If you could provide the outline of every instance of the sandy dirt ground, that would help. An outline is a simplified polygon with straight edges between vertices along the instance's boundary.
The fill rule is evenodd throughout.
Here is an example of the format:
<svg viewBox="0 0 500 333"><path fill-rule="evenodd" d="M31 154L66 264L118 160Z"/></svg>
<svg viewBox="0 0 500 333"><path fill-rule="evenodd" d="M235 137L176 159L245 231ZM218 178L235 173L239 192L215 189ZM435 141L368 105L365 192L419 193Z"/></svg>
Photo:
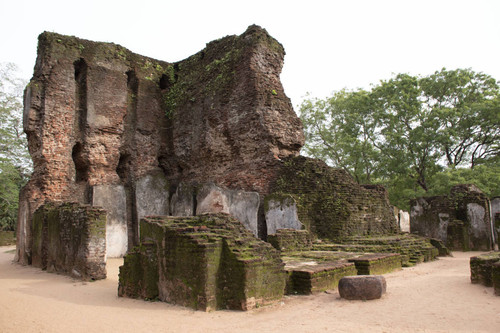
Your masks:
<svg viewBox="0 0 500 333"><path fill-rule="evenodd" d="M13 263L13 247L0 247L0 332L232 332L496 332L500 332L500 297L494 295L493 289L470 283L469 257L478 253L454 253L454 257L443 258L386 275L387 292L380 300L366 301L348 301L340 298L336 290L315 295L285 297L280 304L247 312L231 311L200 312L160 302L150 302L117 297L117 282L118 268L123 260L115 259L108 261L108 280L85 283L66 277Z"/></svg>

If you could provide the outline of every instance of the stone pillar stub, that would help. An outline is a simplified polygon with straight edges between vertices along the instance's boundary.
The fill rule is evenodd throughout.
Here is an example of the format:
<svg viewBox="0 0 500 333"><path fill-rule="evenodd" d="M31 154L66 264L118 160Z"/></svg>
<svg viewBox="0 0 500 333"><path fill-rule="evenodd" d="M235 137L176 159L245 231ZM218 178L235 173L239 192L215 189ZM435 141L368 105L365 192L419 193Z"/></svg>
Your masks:
<svg viewBox="0 0 500 333"><path fill-rule="evenodd" d="M126 194L125 189L123 185L98 185L93 187L92 192L92 205L104 208L107 212L106 239L106 256L112 258L121 257L126 254L128 245L127 224L127 217Z"/></svg>
<svg viewBox="0 0 500 333"><path fill-rule="evenodd" d="M160 215L169 215L169 184L162 172L147 175L143 177L136 182L136 200L137 216L139 220L145 216Z"/></svg>
<svg viewBox="0 0 500 333"><path fill-rule="evenodd" d="M410 217L409 212L404 211L400 210L399 213L399 220L400 230L403 232L410 232Z"/></svg>
<svg viewBox="0 0 500 333"><path fill-rule="evenodd" d="M274 194L265 198L265 216L267 227L267 234L270 235L275 234L278 229L293 229L300 230L304 228L298 217L297 212L297 204L293 197L289 195L282 195Z"/></svg>

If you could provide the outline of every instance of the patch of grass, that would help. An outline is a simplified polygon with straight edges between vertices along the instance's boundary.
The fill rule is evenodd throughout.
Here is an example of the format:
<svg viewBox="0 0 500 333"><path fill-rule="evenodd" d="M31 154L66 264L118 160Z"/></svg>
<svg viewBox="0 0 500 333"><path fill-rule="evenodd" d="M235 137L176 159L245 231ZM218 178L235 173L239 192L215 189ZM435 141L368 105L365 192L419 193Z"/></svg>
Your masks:
<svg viewBox="0 0 500 333"><path fill-rule="evenodd" d="M16 243L15 232L11 231L0 231L0 246L4 246L15 245Z"/></svg>

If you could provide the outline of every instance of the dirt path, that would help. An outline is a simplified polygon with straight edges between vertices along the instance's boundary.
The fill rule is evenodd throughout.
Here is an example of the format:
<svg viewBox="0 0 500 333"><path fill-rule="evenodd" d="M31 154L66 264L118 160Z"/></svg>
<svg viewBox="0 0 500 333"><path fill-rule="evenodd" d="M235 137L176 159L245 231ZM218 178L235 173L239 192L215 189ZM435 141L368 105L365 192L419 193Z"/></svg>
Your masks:
<svg viewBox="0 0 500 333"><path fill-rule="evenodd" d="M386 275L388 292L382 299L373 301L348 301L340 299L336 291L310 296L285 297L282 304L247 312L221 311L206 313L158 302L148 302L117 297L117 281L118 267L123 261L115 259L108 262L108 280L89 283L83 283L60 275L50 274L35 268L22 266L12 263L14 255L11 247L0 247L0 332L149 332L328 332L500 332L500 297L493 294L493 289L470 284L469 257L478 253L454 253L454 257L444 258Z"/></svg>

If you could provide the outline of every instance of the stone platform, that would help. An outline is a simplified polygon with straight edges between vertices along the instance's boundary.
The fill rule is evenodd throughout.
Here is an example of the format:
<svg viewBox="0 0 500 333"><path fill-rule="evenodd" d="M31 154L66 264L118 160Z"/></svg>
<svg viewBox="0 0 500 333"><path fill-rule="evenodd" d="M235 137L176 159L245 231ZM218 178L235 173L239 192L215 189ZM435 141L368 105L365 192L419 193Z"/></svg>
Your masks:
<svg viewBox="0 0 500 333"><path fill-rule="evenodd" d="M305 251L301 252L287 253L282 258L285 263L285 270L288 274L286 294L309 294L337 288L340 278L347 276L382 274L401 269L401 260L399 254L389 253L366 254L330 251Z"/></svg>
<svg viewBox="0 0 500 333"><path fill-rule="evenodd" d="M376 236L363 236L349 237L340 243L315 243L312 250L357 252L368 253L399 253L403 267L409 267L422 262L434 260L439 254L440 250L431 244L430 239L409 234L400 234L396 235ZM445 254L447 251L442 247L441 253Z"/></svg>
<svg viewBox="0 0 500 333"><path fill-rule="evenodd" d="M226 214L207 214L193 217L151 217L142 219L140 229L140 245L125 257L124 264L120 269L118 295L132 298L157 299L167 302L205 311L220 309L247 310L279 301L284 293L286 276L279 252L269 244L258 239L238 221Z"/></svg>

